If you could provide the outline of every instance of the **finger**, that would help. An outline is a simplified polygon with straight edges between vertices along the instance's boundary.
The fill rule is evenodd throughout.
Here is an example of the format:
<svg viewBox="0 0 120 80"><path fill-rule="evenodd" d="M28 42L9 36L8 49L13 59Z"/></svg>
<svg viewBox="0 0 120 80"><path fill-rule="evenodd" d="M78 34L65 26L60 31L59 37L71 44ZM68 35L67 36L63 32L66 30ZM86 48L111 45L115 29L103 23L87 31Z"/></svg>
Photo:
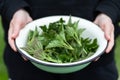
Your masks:
<svg viewBox="0 0 120 80"><path fill-rule="evenodd" d="M30 17L29 16L28 23L34 20Z"/></svg>
<svg viewBox="0 0 120 80"><path fill-rule="evenodd" d="M96 25L98 22L98 20L96 19L93 21Z"/></svg>
<svg viewBox="0 0 120 80"><path fill-rule="evenodd" d="M10 45L12 49L16 52L17 50L15 46L15 43L14 43L17 36L19 35L20 29L24 27L26 23L27 24L27 22L30 22L32 21L32 18L29 18L28 21L25 23L22 23L18 25L16 22L16 25L14 21L13 19L10 23L10 26L8 34L8 40ZM12 23L14 22L14 24Z"/></svg>
<svg viewBox="0 0 120 80"><path fill-rule="evenodd" d="M14 51L17 52L17 50L14 44L16 44L14 42L14 38L10 38L9 40L9 44Z"/></svg>
<svg viewBox="0 0 120 80"><path fill-rule="evenodd" d="M107 40L110 40L112 32L114 31L114 27L112 23L108 23L110 24L106 24L104 28L104 30L105 36Z"/></svg>
<svg viewBox="0 0 120 80"><path fill-rule="evenodd" d="M96 19L93 23L99 26L98 23L98 21Z"/></svg>
<svg viewBox="0 0 120 80"><path fill-rule="evenodd" d="M106 53L109 53L113 47L114 45L114 32L112 32L111 35L110 40L108 40L108 46L106 50Z"/></svg>
<svg viewBox="0 0 120 80"><path fill-rule="evenodd" d="M109 53L112 48L114 45L114 28L113 24L107 24L104 30L106 39L107 39L108 43L108 45L106 49L106 53Z"/></svg>
<svg viewBox="0 0 120 80"><path fill-rule="evenodd" d="M20 26L18 25L12 25L14 26L13 30L12 37L13 38L15 39L19 34L20 30Z"/></svg>
<svg viewBox="0 0 120 80"><path fill-rule="evenodd" d="M99 60L101 58L99 57L94 60L95 62Z"/></svg>
<svg viewBox="0 0 120 80"><path fill-rule="evenodd" d="M12 37L13 31L12 24L10 24L10 27L8 33L8 42L11 47L14 51L18 51L17 50L14 44L14 38Z"/></svg>
<svg viewBox="0 0 120 80"><path fill-rule="evenodd" d="M25 60L23 61L27 61L29 60L25 57L23 56L21 57Z"/></svg>

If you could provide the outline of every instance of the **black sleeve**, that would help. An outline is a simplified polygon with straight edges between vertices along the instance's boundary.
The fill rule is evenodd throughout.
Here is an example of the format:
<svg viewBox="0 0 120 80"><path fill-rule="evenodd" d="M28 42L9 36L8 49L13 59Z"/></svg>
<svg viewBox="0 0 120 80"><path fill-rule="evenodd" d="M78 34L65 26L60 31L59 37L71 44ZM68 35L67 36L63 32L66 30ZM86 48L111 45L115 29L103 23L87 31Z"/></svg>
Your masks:
<svg viewBox="0 0 120 80"><path fill-rule="evenodd" d="M0 0L0 15L1 13L3 8L4 0Z"/></svg>
<svg viewBox="0 0 120 80"><path fill-rule="evenodd" d="M110 17L112 19L113 23L117 22L118 19L119 21L120 15L120 0L101 0L101 1L97 8L95 9L99 12L100 12L104 13Z"/></svg>
<svg viewBox="0 0 120 80"><path fill-rule="evenodd" d="M27 8L30 6L23 0L4 0L3 8L2 13L2 15L9 23L10 21L11 20L14 13L18 10L22 8L28 9Z"/></svg>

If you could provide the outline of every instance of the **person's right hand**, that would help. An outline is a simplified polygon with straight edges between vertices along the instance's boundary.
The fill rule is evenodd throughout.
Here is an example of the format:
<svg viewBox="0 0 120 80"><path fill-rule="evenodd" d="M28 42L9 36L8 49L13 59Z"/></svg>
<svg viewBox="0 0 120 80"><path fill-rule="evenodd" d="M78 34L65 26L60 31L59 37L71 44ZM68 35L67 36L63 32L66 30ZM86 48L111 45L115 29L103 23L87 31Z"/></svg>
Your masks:
<svg viewBox="0 0 120 80"><path fill-rule="evenodd" d="M16 11L14 15L13 16L12 21L11 19L10 24L8 32L8 42L11 48L16 52L17 52L17 50L15 46L15 43L14 42L16 38L19 34L20 29L21 29L28 23L32 21L32 19L28 13L28 12L23 9L19 9L21 10Z"/></svg>
<svg viewBox="0 0 120 80"><path fill-rule="evenodd" d="M108 42L108 44L105 52L108 53L111 51L114 45L114 26L111 18L105 14L104 13L100 13L102 14L99 14L96 18L94 22L95 24L99 25L99 26L104 32L105 37Z"/></svg>

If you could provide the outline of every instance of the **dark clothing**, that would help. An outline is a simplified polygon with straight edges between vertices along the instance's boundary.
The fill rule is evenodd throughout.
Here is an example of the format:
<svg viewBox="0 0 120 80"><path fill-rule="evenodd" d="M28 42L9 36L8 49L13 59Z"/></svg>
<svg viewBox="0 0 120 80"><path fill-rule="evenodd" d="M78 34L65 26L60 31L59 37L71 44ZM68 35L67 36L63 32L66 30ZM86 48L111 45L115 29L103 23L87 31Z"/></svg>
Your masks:
<svg viewBox="0 0 120 80"><path fill-rule="evenodd" d="M4 6L3 15L5 16L8 21L10 21L11 18L15 11L21 8L24 8L29 7L31 10L31 14L34 19L37 18L46 16L51 15L62 14L66 14L70 15L70 14L82 17L87 19L92 20L95 18L96 11L105 13L109 16L110 16L114 23L117 19L119 14L120 5L119 7L120 0L91 0L93 1L89 0L35 0L37 1L31 0L11 0L11 3L9 0L5 0Z"/></svg>
<svg viewBox="0 0 120 80"><path fill-rule="evenodd" d="M103 54L100 59L96 62L92 62L89 66L82 70L71 74L60 75L58 74L47 73L43 71L38 69L34 66L28 61L28 62L23 61L20 55L21 54L13 54L16 53L12 51L8 45L7 41L8 33L9 23L14 13L18 10L22 8L26 9L30 14L33 19L37 19L42 17L54 15L69 15L76 16L87 19L91 21L93 21L98 14L100 13L104 13L108 15L112 20L116 28L118 26L117 24L119 19L120 13L120 0L34 0L3 0L5 1L4 4L2 12L2 19L5 32L5 40L7 44L6 46L4 58L7 66L9 74L10 72L10 77L14 79L12 80L41 80L39 79L46 80L78 80L82 79L83 80L117 80L117 73L114 61L114 49L108 54ZM80 79L76 79L79 78L81 78ZM110 64L110 68L109 66Z"/></svg>
<svg viewBox="0 0 120 80"><path fill-rule="evenodd" d="M4 1L2 0L0 0L0 15L1 13L1 12L3 8Z"/></svg>

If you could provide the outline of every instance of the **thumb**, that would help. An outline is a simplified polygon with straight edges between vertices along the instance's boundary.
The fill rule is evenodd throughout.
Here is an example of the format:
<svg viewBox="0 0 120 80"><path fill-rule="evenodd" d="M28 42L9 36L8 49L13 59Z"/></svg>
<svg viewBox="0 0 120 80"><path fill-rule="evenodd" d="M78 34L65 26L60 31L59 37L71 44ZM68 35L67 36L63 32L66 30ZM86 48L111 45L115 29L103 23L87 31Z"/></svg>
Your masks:
<svg viewBox="0 0 120 80"><path fill-rule="evenodd" d="M98 21L95 19L93 22L93 23L98 24Z"/></svg>
<svg viewBox="0 0 120 80"><path fill-rule="evenodd" d="M14 38L14 39L18 36L20 29L20 28L17 24L13 29L12 38Z"/></svg>

